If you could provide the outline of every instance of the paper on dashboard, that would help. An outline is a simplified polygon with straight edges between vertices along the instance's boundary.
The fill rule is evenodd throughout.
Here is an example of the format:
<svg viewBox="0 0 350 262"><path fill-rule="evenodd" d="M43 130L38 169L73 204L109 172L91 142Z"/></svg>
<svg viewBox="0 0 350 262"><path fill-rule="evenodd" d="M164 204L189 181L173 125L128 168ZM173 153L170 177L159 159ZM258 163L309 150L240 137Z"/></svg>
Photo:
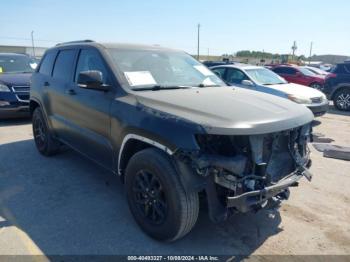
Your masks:
<svg viewBox="0 0 350 262"><path fill-rule="evenodd" d="M130 86L150 85L154 85L157 84L151 73L148 71L135 71L131 72L124 72L124 74L127 79Z"/></svg>

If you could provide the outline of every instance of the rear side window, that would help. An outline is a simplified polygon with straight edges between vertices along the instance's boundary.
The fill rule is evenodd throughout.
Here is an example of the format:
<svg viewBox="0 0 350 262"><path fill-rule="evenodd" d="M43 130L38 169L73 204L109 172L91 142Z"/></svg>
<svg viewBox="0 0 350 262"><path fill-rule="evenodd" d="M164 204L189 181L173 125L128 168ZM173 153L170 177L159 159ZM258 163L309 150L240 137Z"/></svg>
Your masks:
<svg viewBox="0 0 350 262"><path fill-rule="evenodd" d="M56 56L56 52L47 52L42 61L39 69L39 73L46 75L51 75L53 64Z"/></svg>
<svg viewBox="0 0 350 262"><path fill-rule="evenodd" d="M58 53L54 67L53 73L53 77L61 80L68 81L72 80L72 74L75 57L76 51L74 50L63 50Z"/></svg>

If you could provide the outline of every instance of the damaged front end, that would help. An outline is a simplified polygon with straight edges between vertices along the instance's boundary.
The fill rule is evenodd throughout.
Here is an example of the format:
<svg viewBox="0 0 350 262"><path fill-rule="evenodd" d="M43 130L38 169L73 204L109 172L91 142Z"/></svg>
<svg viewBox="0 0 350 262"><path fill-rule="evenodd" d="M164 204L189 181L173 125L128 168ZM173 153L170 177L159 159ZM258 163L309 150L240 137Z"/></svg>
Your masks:
<svg viewBox="0 0 350 262"><path fill-rule="evenodd" d="M289 198L289 186L298 186L298 180L304 176L310 181L312 176L307 169L311 164L307 142L312 141L311 125L307 124L300 127L284 131L260 135L238 136L216 135L197 135L196 139L200 152L185 154L193 170L205 180L205 191L207 196L210 215L211 219L218 222L226 219L229 214L236 212L245 212L258 210L267 205L268 201L277 201Z"/></svg>

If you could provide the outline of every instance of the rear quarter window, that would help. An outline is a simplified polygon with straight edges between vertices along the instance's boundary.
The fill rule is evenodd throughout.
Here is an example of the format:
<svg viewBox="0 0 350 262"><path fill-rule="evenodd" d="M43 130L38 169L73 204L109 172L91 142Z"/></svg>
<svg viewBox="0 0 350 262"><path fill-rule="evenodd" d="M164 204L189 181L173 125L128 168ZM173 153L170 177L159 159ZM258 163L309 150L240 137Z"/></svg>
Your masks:
<svg viewBox="0 0 350 262"><path fill-rule="evenodd" d="M46 75L51 75L53 64L56 56L56 52L49 52L45 54L39 68L39 73Z"/></svg>

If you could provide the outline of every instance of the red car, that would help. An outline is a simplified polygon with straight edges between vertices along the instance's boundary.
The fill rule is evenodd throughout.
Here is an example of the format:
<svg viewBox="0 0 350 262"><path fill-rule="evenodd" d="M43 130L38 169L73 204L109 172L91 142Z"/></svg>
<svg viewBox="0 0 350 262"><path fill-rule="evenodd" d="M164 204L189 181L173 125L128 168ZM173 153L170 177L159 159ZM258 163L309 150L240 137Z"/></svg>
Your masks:
<svg viewBox="0 0 350 262"><path fill-rule="evenodd" d="M279 75L289 82L303 85L311 87L320 90L322 90L323 87L325 82L325 77L323 76L317 75L314 73L305 68L295 66L283 65L278 65L280 66L275 66L270 70L272 70Z"/></svg>

